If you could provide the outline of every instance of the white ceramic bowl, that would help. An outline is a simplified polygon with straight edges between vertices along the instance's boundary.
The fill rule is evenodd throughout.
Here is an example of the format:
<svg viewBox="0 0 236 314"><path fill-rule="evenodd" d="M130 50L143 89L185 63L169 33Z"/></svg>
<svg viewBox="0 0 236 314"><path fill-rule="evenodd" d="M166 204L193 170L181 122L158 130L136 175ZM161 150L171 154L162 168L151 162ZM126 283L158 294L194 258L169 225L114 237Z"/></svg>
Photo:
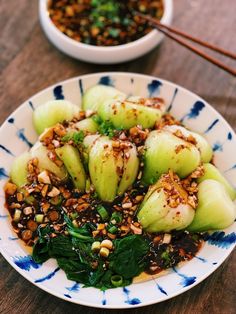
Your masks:
<svg viewBox="0 0 236 314"><path fill-rule="evenodd" d="M98 83L112 85L129 95L156 96L165 98L168 110L178 119L182 121L187 127L204 134L214 150L214 161L217 166L231 182L236 187L236 135L220 114L216 112L213 108L198 96L183 88L172 83L154 77L131 73L99 73L73 78L50 87L33 96L19 107L4 123L0 129L0 251L5 258L21 275L40 288L56 296L68 301L89 306L107 308L130 308L160 302L182 293L199 283L217 269L228 256L233 249L236 241L236 222L224 231L214 233L209 240L201 249L195 258L181 266L175 268L159 278L121 288L111 289L104 292L94 288L83 288L80 284L67 280L63 271L59 269L55 261L51 259L42 265L34 263L31 257L23 244L16 236L10 224L8 213L4 206L4 196L3 187L6 181L14 158L29 148L30 144L38 140L32 124L32 111L38 106L52 99L66 99L80 106L83 93L87 88Z"/></svg>
<svg viewBox="0 0 236 314"><path fill-rule="evenodd" d="M137 40L127 44L117 46L105 47L99 47L77 42L64 34L54 25L49 16L47 9L48 0L39 0L39 12L41 24L44 31L48 38L58 49L72 57L81 60L93 63L106 64L113 64L128 61L140 57L153 49L161 42L164 36L156 30L154 30ZM168 25L171 23L173 12L173 0L164 0L164 14L161 20L162 23Z"/></svg>

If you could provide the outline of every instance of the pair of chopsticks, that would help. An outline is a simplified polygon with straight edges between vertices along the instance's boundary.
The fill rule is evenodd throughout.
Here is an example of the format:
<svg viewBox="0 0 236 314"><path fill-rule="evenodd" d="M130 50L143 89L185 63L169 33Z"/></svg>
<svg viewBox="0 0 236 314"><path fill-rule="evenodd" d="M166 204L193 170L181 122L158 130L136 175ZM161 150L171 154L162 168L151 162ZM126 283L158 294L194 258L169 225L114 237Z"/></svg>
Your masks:
<svg viewBox="0 0 236 314"><path fill-rule="evenodd" d="M201 50L195 47L184 40L180 38L183 37L200 45L206 47L223 55L231 58L235 60L236 60L236 54L233 53L229 51L223 49L219 47L192 36L184 32L173 27L167 26L163 24L156 19L148 15L145 15L139 12L135 11L135 14L139 16L150 23L153 26L163 33L168 37L172 39L193 52L197 54L203 58L214 64L220 68L233 75L236 76L236 69L234 69L228 66L219 60L213 57ZM175 34L179 36L172 35Z"/></svg>

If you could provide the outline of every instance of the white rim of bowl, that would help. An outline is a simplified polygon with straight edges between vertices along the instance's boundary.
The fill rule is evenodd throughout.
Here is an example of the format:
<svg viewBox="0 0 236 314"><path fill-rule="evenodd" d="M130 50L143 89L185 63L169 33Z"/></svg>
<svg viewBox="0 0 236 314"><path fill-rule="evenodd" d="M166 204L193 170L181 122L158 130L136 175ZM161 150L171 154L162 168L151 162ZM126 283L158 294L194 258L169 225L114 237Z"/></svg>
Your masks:
<svg viewBox="0 0 236 314"><path fill-rule="evenodd" d="M148 302L130 306L126 305L121 306L111 305L92 304L78 300L70 299L64 296L59 293L52 291L48 288L39 284L35 283L33 279L26 273L22 270L18 268L15 264L4 251L4 248L0 248L0 252L7 262L19 273L26 279L34 285L40 289L45 291L51 295L55 296L68 302L81 305L95 308L112 309L129 309L138 307L142 307L154 304L160 303L173 298L191 289L200 283L212 274L215 270L219 268L224 261L228 258L236 245L236 244L222 254L215 268L213 268L207 272L194 283L191 285L181 289L181 290L174 293L165 297L161 300L155 300ZM132 75L145 78L154 79L158 79L165 83L178 88L183 91L195 97L207 104L209 110L222 120L221 121L225 127L228 127L234 136L236 136L235 132L229 124L220 113L219 113L207 102L198 95L183 87L179 85L164 79L150 75L141 74L132 72L100 72L96 73L88 74L73 77L63 81L60 81L44 89L33 95L25 101L15 110L9 115L0 127L0 129L7 124L7 120L11 117L12 114L16 114L22 105L23 105L33 97L37 96L51 89L59 84L63 84L68 83L76 79L85 79L95 75L100 76L108 76L119 75L128 76Z"/></svg>
<svg viewBox="0 0 236 314"><path fill-rule="evenodd" d="M41 18L44 18L50 30L62 40L75 47L84 49L96 52L109 52L107 51L113 52L117 52L134 47L144 44L151 39L155 38L159 32L155 29L150 32L144 36L132 42L125 44L114 46L96 46L78 42L61 32L53 23L49 16L47 6L48 0L39 0L39 11ZM164 4L164 13L160 21L167 26L171 23L173 15L173 0L163 0Z"/></svg>

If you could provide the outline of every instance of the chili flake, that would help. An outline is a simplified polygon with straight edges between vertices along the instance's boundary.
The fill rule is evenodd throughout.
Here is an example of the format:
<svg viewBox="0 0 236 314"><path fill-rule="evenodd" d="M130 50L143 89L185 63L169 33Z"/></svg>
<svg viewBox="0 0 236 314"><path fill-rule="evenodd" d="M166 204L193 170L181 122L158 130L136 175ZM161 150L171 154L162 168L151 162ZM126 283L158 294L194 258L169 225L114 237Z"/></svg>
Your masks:
<svg viewBox="0 0 236 314"><path fill-rule="evenodd" d="M160 20L163 14L163 0L154 1L150 0L135 1L137 0L118 1L110 0L59 0L51 0L48 7L49 15L52 21L57 28L66 35L75 40L82 43L99 46L114 46L128 43L136 40L142 37L151 31L152 27L140 17L133 14L134 10L150 15Z"/></svg>

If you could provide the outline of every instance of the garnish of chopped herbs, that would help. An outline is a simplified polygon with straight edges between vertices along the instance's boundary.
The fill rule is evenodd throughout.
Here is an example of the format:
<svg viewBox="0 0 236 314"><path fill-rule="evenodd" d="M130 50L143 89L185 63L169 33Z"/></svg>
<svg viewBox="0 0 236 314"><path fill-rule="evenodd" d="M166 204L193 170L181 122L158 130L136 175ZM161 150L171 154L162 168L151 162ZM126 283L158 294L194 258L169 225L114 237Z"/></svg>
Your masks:
<svg viewBox="0 0 236 314"><path fill-rule="evenodd" d="M74 144L78 145L78 144L83 142L85 136L83 131L82 130L73 132L67 134L61 138L62 142L66 142L73 141L74 143Z"/></svg>
<svg viewBox="0 0 236 314"><path fill-rule="evenodd" d="M109 136L111 139L114 136L115 132L115 130L117 130L114 126L111 121L103 121L99 116L96 115L92 117L97 124L98 122L99 127L98 130L100 134Z"/></svg>

